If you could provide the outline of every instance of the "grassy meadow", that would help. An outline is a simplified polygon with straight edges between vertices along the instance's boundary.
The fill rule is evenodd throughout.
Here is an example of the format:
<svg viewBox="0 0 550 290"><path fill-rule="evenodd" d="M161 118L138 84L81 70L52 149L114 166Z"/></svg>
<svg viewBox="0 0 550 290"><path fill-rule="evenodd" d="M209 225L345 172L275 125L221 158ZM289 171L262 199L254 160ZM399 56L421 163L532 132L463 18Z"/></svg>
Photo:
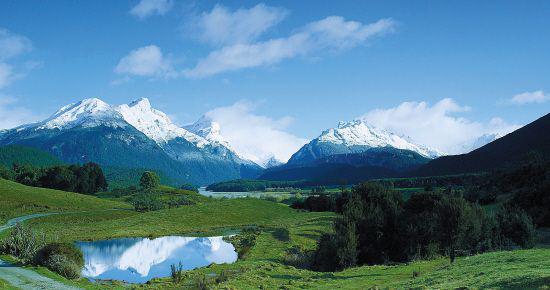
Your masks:
<svg viewBox="0 0 550 290"><path fill-rule="evenodd" d="M92 196L56 190L26 186L12 181L0 179L0 199L1 203L0 218L0 223L3 223L12 218L35 213L79 211L89 211L115 209L127 209L132 207L126 203L101 199Z"/></svg>
<svg viewBox="0 0 550 290"><path fill-rule="evenodd" d="M65 283L87 289L171 289L192 288L196 286L197 277L205 277L211 288L218 289L337 289L394 288L517 288L545 289L550 283L550 250L540 246L536 249L488 253L469 257L458 258L452 266L446 258L442 257L427 261L417 261L405 264L356 267L339 272L318 272L296 268L285 263L285 252L295 246L305 249L313 250L320 235L330 231L334 213L298 211L280 203L254 198L230 199L217 199L202 197L195 193L167 188L162 189L168 194L186 194L195 199L196 204L143 213L132 211L126 197L118 197L100 194L103 198L53 190L29 187L0 179L0 196L4 202L0 205L3 220L26 214L42 212L66 212L62 214L42 217L27 221L35 230L45 233L48 240L59 241L96 240L123 237L152 237L177 234L193 236L233 232L249 225L259 226L262 230L247 257L232 264L214 265L186 272L182 283L174 284L170 278L155 279L144 285L125 285L119 282L92 283L84 279L70 281L42 267L29 267L37 272ZM281 228L288 229L290 236L289 240L280 240L274 232ZM215 282L222 273L228 279ZM0 288L5 289L6 282L0 280Z"/></svg>

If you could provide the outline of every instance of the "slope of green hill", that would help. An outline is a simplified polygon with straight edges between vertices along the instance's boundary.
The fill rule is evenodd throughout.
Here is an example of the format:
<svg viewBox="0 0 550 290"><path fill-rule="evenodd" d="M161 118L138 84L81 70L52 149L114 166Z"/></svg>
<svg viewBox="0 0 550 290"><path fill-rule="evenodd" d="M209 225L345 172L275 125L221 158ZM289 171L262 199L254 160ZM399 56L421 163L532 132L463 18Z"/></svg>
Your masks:
<svg viewBox="0 0 550 290"><path fill-rule="evenodd" d="M519 163L529 158L531 154L545 158L550 157L550 114L548 114L509 134L467 154L440 157L432 161L416 170L412 171L408 176L430 176L455 174L487 171L496 168Z"/></svg>
<svg viewBox="0 0 550 290"><path fill-rule="evenodd" d="M105 210L117 208L131 208L131 206L125 203L106 200L92 196L43 188L39 188L27 186L11 181L0 179L0 224L11 218L34 213L56 212L79 211L84 211Z"/></svg>
<svg viewBox="0 0 550 290"><path fill-rule="evenodd" d="M56 157L47 152L35 148L16 145L10 145L6 146L0 147L0 165L3 165L9 168L15 163L32 165L39 167L46 167L63 164L63 162Z"/></svg>

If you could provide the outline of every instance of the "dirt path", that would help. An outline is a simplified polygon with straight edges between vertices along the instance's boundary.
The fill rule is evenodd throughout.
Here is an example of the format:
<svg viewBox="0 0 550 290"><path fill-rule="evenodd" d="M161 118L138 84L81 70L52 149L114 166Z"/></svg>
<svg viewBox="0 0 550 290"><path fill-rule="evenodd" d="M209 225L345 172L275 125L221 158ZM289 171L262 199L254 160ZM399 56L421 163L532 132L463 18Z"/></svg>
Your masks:
<svg viewBox="0 0 550 290"><path fill-rule="evenodd" d="M69 286L62 283L41 275L31 270L20 267L0 260L0 278L15 287L26 290L46 289L73 290L80 289L75 287ZM0 226L0 232L8 229L14 226L19 222L34 218L51 215L56 213L47 213L45 214L33 214L20 217L9 220L5 225Z"/></svg>

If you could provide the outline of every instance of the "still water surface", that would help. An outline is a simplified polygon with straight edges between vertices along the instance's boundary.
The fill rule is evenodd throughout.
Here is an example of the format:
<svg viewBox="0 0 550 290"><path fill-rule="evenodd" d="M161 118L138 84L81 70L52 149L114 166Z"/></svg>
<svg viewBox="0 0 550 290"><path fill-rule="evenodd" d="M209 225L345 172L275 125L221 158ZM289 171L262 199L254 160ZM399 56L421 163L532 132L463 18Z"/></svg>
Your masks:
<svg viewBox="0 0 550 290"><path fill-rule="evenodd" d="M144 283L154 278L170 276L170 265L182 263L184 271L209 265L213 263L219 264L226 263L234 263L237 259L237 254L232 244L223 241L223 237L193 237L167 236L153 239L145 238L129 238L87 242L77 242L76 244L83 252L85 263L82 275L92 280L118 280L133 283Z"/></svg>

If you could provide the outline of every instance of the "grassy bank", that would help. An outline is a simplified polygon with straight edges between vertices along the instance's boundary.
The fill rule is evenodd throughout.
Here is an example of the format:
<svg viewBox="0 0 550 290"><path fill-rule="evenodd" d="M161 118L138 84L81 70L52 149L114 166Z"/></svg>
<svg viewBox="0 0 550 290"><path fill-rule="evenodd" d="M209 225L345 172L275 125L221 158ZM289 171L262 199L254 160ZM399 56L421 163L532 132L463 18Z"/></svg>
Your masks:
<svg viewBox="0 0 550 290"><path fill-rule="evenodd" d="M0 199L1 203L0 220L1 224L12 218L35 213L77 211L86 211L103 210L117 208L130 208L129 204L101 199L91 196L43 188L30 187L21 184L6 180L0 178Z"/></svg>

